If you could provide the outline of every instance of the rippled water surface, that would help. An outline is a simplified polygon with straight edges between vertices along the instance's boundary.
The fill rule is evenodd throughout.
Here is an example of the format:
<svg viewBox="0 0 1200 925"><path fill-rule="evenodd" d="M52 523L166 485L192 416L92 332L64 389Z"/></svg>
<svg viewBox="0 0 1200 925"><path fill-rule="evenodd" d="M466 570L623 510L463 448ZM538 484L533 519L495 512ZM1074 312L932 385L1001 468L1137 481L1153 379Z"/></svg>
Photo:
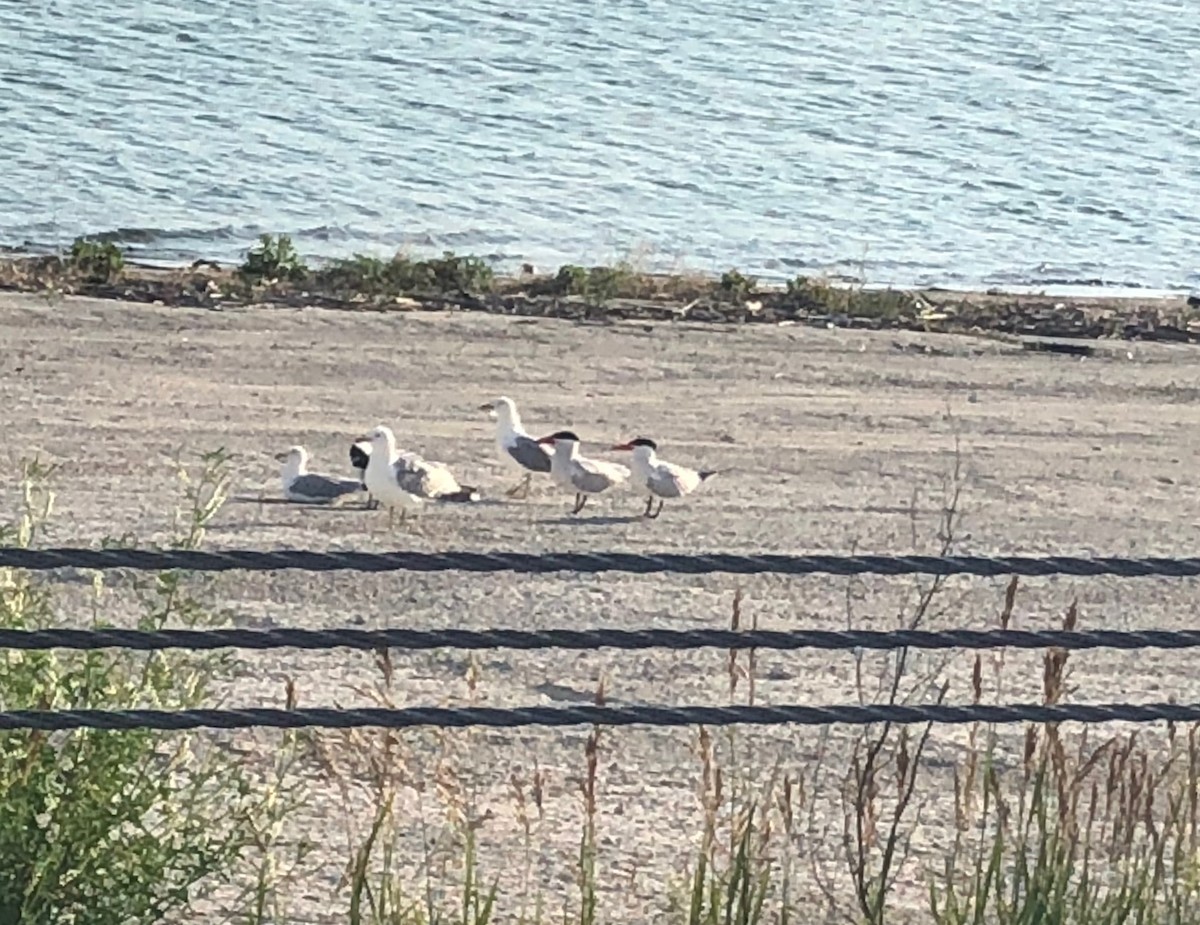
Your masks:
<svg viewBox="0 0 1200 925"><path fill-rule="evenodd" d="M237 257L259 231L290 232L308 255L448 249L544 265L632 256L645 265L717 271L734 266L769 277L863 268L869 282L981 285L1095 280L1166 288L1200 285L1200 13L1194 3L972 0L786 0L715 3L700 0L408 3L362 1L134 0L0 0L0 243L44 247L114 228L144 258Z"/></svg>

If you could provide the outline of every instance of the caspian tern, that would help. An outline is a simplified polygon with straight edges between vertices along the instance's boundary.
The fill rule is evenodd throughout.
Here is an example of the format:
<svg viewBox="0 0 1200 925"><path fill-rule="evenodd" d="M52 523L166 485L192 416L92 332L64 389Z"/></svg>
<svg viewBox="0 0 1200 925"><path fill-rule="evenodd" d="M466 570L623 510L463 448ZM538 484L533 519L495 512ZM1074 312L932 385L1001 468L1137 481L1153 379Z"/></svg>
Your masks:
<svg viewBox="0 0 1200 925"><path fill-rule="evenodd" d="M379 425L365 438L371 442L371 450L364 473L364 486L382 504L388 507L390 516L399 508L403 519L408 512L421 509L426 501L466 502L479 500L478 489L461 485L444 465L426 460L412 452L399 453L394 434L387 426Z"/></svg>
<svg viewBox="0 0 1200 925"><path fill-rule="evenodd" d="M710 478L718 474L718 470L695 470L659 459L656 454L657 444L649 438L639 437L626 443L614 445L611 449L632 451L631 465L634 482L645 487L650 493L643 516L652 519L657 518L663 509L664 499L677 499L689 494ZM651 515L651 509L656 496L660 499L657 510Z"/></svg>
<svg viewBox="0 0 1200 925"><path fill-rule="evenodd" d="M497 421L497 448L502 459L507 465L524 470L524 476L518 484L505 492L509 497L527 497L534 473L547 473L551 471L551 459L553 452L530 436L525 430L515 404L510 398L502 396L493 402L480 406L480 410L488 411Z"/></svg>
<svg viewBox="0 0 1200 925"><path fill-rule="evenodd" d="M579 437L570 431L560 431L539 440L538 444L551 444L555 448L551 460L551 478L557 485L575 491L575 505L570 514L576 514L581 511L590 495L598 494L615 485L621 484L630 477L630 469L617 463L589 459L579 454Z"/></svg>
<svg viewBox="0 0 1200 925"><path fill-rule="evenodd" d="M357 480L340 478L308 472L309 453L302 445L291 446L287 452L276 454L275 459L283 463L281 473L284 495L288 500L301 503L324 504L334 502L362 490L362 486Z"/></svg>

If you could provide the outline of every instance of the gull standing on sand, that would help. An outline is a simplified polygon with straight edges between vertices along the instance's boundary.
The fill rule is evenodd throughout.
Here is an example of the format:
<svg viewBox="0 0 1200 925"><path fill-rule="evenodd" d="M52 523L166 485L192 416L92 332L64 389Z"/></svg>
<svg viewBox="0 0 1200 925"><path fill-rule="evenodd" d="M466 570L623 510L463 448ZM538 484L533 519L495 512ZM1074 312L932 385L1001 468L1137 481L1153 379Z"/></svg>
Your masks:
<svg viewBox="0 0 1200 925"><path fill-rule="evenodd" d="M575 506L570 514L579 514L590 495L601 493L611 487L622 483L630 477L630 470L624 466L616 463L589 459L579 454L579 438L572 431L560 431L539 440L539 444L551 444L555 448L551 460L551 478L556 484L575 492Z"/></svg>
<svg viewBox="0 0 1200 925"><path fill-rule="evenodd" d="M718 474L718 470L695 470L659 459L656 454L657 444L649 438L640 437L622 444L613 445L612 450L632 451L633 480L650 492L643 516L652 519L657 518L661 512L664 504L663 499L677 499L689 494L713 476ZM651 515L651 509L656 496L660 499L657 510Z"/></svg>
<svg viewBox="0 0 1200 925"><path fill-rule="evenodd" d="M387 426L379 425L364 439L370 441L371 450L364 472L364 486L380 504L388 507L390 520L397 508L401 509L402 521L408 512L422 509L424 501L470 502L479 500L478 489L461 485L444 465L426 460L413 452L399 453L394 434Z"/></svg>
<svg viewBox="0 0 1200 925"><path fill-rule="evenodd" d="M287 452L276 454L274 458L282 463L281 476L285 497L290 501L301 503L331 503L362 490L362 486L358 480L334 477L306 471L310 453L302 446L291 446Z"/></svg>
<svg viewBox="0 0 1200 925"><path fill-rule="evenodd" d="M511 497L528 497L533 473L550 473L553 452L533 438L524 430L520 416L513 401L509 397L502 396L494 401L480 406L480 410L488 411L497 421L497 445L501 459L511 466L521 469L525 473L523 479L504 493Z"/></svg>

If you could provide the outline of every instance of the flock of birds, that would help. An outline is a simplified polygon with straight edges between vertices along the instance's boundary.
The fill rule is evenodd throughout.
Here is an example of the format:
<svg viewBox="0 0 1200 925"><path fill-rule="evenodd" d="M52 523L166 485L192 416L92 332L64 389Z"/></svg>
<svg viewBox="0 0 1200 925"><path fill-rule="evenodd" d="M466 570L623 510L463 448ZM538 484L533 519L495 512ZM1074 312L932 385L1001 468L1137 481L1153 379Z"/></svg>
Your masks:
<svg viewBox="0 0 1200 925"><path fill-rule="evenodd" d="M505 492L507 496L527 498L535 475L548 474L554 485L575 495L571 515L581 513L589 498L628 482L648 491L644 517L657 519L666 500L683 498L718 473L718 469L698 470L658 459L656 442L643 436L612 446L613 450L631 452L630 466L583 456L579 450L580 438L571 430L560 430L537 440L525 431L514 401L503 396L480 407L497 421L496 446L504 463L523 472L521 481ZM344 478L308 471L309 454L303 446L295 446L275 457L283 463L281 474L285 498L297 503L330 504L365 490L368 508L386 507L392 524L397 510L403 520L429 502L472 502L481 499L477 488L461 484L446 465L398 448L394 432L383 424L353 442L348 455L358 478Z"/></svg>

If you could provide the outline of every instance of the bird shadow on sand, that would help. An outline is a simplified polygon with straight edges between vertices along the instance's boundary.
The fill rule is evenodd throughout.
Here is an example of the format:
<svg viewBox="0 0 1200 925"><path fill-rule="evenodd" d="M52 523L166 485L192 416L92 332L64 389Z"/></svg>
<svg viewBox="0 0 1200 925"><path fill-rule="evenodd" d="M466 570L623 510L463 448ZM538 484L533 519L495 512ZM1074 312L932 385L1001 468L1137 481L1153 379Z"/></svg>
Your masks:
<svg viewBox="0 0 1200 925"><path fill-rule="evenodd" d="M361 514L372 511L362 502L335 504L316 502L293 501L285 498L240 495L230 497L227 502L260 506L284 506L292 508L321 513Z"/></svg>
<svg viewBox="0 0 1200 925"><path fill-rule="evenodd" d="M513 503L511 499L507 499L494 497L482 497L469 503L451 502L440 502L456 508L470 509L478 507L498 507Z"/></svg>
<svg viewBox="0 0 1200 925"><path fill-rule="evenodd" d="M560 517L541 520L542 524L580 527L595 526L595 527L637 523L645 519L640 515L605 515L597 516L575 515L565 515Z"/></svg>

